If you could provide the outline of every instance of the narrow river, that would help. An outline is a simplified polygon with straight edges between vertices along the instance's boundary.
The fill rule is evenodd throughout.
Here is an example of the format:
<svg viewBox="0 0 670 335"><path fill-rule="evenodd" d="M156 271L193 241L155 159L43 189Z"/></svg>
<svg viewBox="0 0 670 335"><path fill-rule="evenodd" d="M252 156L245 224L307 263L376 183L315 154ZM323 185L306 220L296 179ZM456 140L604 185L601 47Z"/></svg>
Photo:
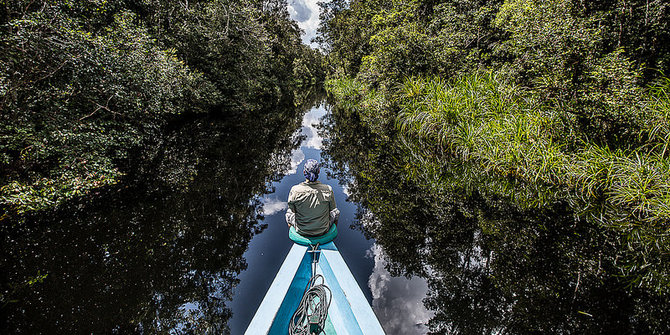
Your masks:
<svg viewBox="0 0 670 335"><path fill-rule="evenodd" d="M287 235L287 229L284 217L290 188L304 180L302 169L305 160L312 159L321 160L322 139L319 134L317 127L327 113L326 107L322 105L312 108L304 117L299 131L302 136L301 146L290 153L291 159L290 167L281 180L272 184L274 192L263 196L264 222L268 226L263 232L254 236L244 256L249 267L239 275L240 283L234 288L234 296L229 304L234 314L229 324L232 334L242 334L246 328L280 267L292 244ZM362 231L356 228L357 215L363 211L358 204L347 201L347 189L336 179L328 178L333 173L325 167L321 172L319 180L331 186L334 190L338 207L341 211L339 236L334 241L365 295L373 307L387 333L392 334L422 334L427 329L422 324L428 321L430 315L423 306L422 302L427 290L426 282L419 278L392 277L386 270L383 252L372 240L366 239Z"/></svg>
<svg viewBox="0 0 670 335"><path fill-rule="evenodd" d="M303 162L310 158L324 162L319 180L332 186L342 215L336 245L388 334L458 333L463 334L527 334L548 333L667 334L670 330L667 320L668 299L629 286L611 265L618 260L616 250L599 228L580 220L560 206L540 211L522 211L500 200L486 202L479 195L445 190L433 192L406 179L396 147L375 140L354 116L336 108L329 112L323 105L297 107L292 103L240 114L205 115L186 118L165 131L159 142L147 144L144 152L160 153L148 159L142 155L122 183L97 189L95 193L66 202L54 210L3 218L0 225L2 282L2 334L243 334L291 246L284 217L289 188L302 181Z"/></svg>
<svg viewBox="0 0 670 335"><path fill-rule="evenodd" d="M158 147L148 146L143 150L160 153L151 160L141 158L123 183L100 189L93 194L68 201L52 212L36 213L4 220L0 226L3 248L2 259L2 311L4 322L1 333L60 334L157 334L222 333L243 334L291 246L284 217L289 188L303 179L301 170L306 158L321 159L323 139L318 135L316 126L327 113L323 104L310 108L289 104L274 110L257 111L239 115L201 116L184 120L166 131ZM319 180L332 186L341 212L339 235L335 242L363 291L389 334L422 334L429 316L421 301L426 293L426 280L391 277L385 269L386 261L380 247L362 233L360 222L365 216L359 205L348 201L347 189L328 176L331 171L324 167Z"/></svg>

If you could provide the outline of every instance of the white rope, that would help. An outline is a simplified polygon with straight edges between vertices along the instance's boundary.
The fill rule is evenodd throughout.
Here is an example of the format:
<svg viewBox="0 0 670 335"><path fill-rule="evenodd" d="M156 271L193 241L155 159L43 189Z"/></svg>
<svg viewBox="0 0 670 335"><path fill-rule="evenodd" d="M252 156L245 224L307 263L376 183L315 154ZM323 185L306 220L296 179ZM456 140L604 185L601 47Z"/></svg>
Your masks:
<svg viewBox="0 0 670 335"><path fill-rule="evenodd" d="M291 319L289 326L289 335L302 335L321 334L324 329L328 310L332 296L332 292L325 284L325 280L322 275L318 274L311 278L298 308ZM321 279L322 284L316 284L318 279Z"/></svg>
<svg viewBox="0 0 670 335"><path fill-rule="evenodd" d="M289 335L306 335L321 334L324 330L326 320L329 306L332 298L332 292L325 284L325 278L321 275L316 273L316 265L318 258L316 254L318 246L312 248L313 256L313 261L312 263L313 269L312 273L314 274L308 283L299 306L289 322ZM316 283L320 280L319 284Z"/></svg>

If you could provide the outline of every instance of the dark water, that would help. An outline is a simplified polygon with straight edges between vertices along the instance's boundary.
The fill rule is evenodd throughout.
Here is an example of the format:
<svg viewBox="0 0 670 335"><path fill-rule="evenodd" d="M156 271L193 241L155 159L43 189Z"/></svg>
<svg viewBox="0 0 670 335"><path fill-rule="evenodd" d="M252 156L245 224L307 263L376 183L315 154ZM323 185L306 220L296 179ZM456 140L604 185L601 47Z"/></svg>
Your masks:
<svg viewBox="0 0 670 335"><path fill-rule="evenodd" d="M265 222L269 227L253 238L244 257L250 266L239 275L240 283L234 290L234 295L230 304L234 314L230 322L231 330L234 335L243 333L254 314L292 245L288 237L288 230L283 216L287 207L288 192L292 186L303 181L302 168L304 161L310 158L320 160L321 139L316 132L314 126L326 112L324 106L316 106L305 115L300 132L304 137L299 148L292 151L290 155L291 161L286 170L282 172L287 176L272 184L273 192L262 197ZM327 178L328 170L323 168L319 180L332 186L334 190L336 203L341 211L340 227L342 228L335 242L353 273L360 286L366 288L369 274L372 272L373 260L365 255L373 242L366 240L360 231L349 229L353 222L357 206L346 201L346 196L337 180ZM370 290L364 290L369 300L371 300Z"/></svg>
<svg viewBox="0 0 670 335"><path fill-rule="evenodd" d="M320 180L333 186L341 213L340 234L335 242L388 334L400 334L538 334L669 334L670 298L629 286L616 272L617 253L609 235L565 210L562 205L524 212L500 199L490 199L474 193L437 190L412 183L403 170L403 150L390 141L373 136L354 116L335 110L329 114L319 102L298 107L292 105L238 115L191 117L174 123L163 137L135 154L126 180L84 199L74 199L56 211L0 220L2 243L2 334L156 334L243 333L291 246L283 217L289 188L302 180L300 164L311 157L325 161Z"/></svg>
<svg viewBox="0 0 670 335"><path fill-rule="evenodd" d="M165 137L136 154L139 163L130 170L127 180L119 185L100 190L93 196L68 202L56 211L3 221L2 294L3 333L47 334L168 333L243 333L291 246L283 216L290 187L302 180L301 165L308 158L320 159L322 140L314 127L327 112L318 102L314 108L288 106L284 109L221 117L194 117L179 121L165 133ZM385 310L402 311L404 305L395 306L398 297L408 293L382 294L398 282L417 289L406 291L419 296L412 303L419 303L425 292L425 281L400 278L393 281L383 267L382 253L358 228L359 205L347 201L346 190L334 179L328 178L329 170L324 168L319 180L333 186L341 213L340 233L335 242L368 299L390 323L405 319Z"/></svg>
<svg viewBox="0 0 670 335"><path fill-rule="evenodd" d="M298 146L300 139L296 133L306 108L297 108L292 103L267 110L234 115L188 116L166 129L163 137L136 152L131 160L141 163L129 166L127 179L118 185L104 189L85 199L75 199L54 212L2 220L2 333L46 334L135 333L221 333L227 331L227 324L234 312L228 305L240 272L247 268L244 255L253 236L264 231L262 195L271 192L272 181L279 180L289 161L291 150Z"/></svg>
<svg viewBox="0 0 670 335"><path fill-rule="evenodd" d="M323 138L318 134L317 127L327 113L324 105L314 108L304 115L300 132L304 137L299 148L292 151L290 165L284 173L285 177L271 185L275 191L263 197L265 220L268 227L262 234L256 235L250 242L248 251L243 255L250 267L239 275L240 283L235 289L230 306L234 312L229 324L234 335L243 333L280 267L292 244L288 238L284 216L289 191L292 186L303 181L302 166L307 159L321 159ZM422 327L417 327L415 322L426 322L428 313L421 303L427 289L425 281L420 279L392 278L386 270L383 251L379 248L358 229L362 210L358 204L347 201L347 189L341 185L337 179L329 178L333 171L323 167L319 180L333 187L337 205L341 212L339 236L334 241L368 300L372 304L382 323L389 334L407 334L422 333Z"/></svg>
<svg viewBox="0 0 670 335"><path fill-rule="evenodd" d="M395 276L416 276L427 279L428 289L424 302L430 313L429 329L435 334L670 334L670 297L640 288L623 277L620 270L621 250L620 239L593 223L580 219L568 210L567 204L559 202L540 208L522 209L503 199L462 184L471 174L467 165L454 161L445 161L439 165L441 176L439 183L419 176L417 170L405 168L412 160L411 150L394 136L395 128L371 130L350 111L334 109L324 124L324 135L328 140L323 149L324 157L340 179L347 181L351 200L360 203L366 210L357 224L376 239L376 247L385 251L387 269ZM473 185L497 182L495 180L469 179Z"/></svg>

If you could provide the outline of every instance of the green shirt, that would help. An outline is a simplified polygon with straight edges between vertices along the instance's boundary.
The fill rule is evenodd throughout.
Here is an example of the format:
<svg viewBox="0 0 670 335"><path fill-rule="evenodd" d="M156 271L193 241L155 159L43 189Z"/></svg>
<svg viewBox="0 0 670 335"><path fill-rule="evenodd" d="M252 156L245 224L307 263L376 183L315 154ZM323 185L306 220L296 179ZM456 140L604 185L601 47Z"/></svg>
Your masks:
<svg viewBox="0 0 670 335"><path fill-rule="evenodd" d="M292 187L289 193L288 204L289 209L295 214L295 226L298 233L305 236L317 236L325 234L330 228L330 212L336 209L336 205L333 192L331 186L317 182L303 182Z"/></svg>

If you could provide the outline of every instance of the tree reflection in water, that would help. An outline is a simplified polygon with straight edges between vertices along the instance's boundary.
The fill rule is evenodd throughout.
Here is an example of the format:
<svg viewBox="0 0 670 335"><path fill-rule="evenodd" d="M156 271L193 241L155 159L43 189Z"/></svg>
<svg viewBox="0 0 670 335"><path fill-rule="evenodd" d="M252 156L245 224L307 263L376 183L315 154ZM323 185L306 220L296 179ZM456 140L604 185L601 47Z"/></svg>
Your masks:
<svg viewBox="0 0 670 335"><path fill-rule="evenodd" d="M271 181L279 179L290 163L290 152L300 143L295 134L302 116L311 106L310 101L298 109L290 102L281 107L240 115L189 117L175 122L162 138L136 153L124 184L99 190L96 196L69 202L53 213L42 213L17 219L3 219L1 227L4 253L2 258L3 282L2 308L4 333L228 333L227 322L232 315L225 303L237 281L237 275L247 266L242 256L253 234L261 231L262 207L259 197L268 192Z"/></svg>
<svg viewBox="0 0 670 335"><path fill-rule="evenodd" d="M629 286L616 270L618 239L591 223L578 219L560 203L534 210L522 210L505 201L458 185L459 177L468 173L467 166L445 163L443 176L453 176L455 187L450 190L434 186L427 180L424 185L415 184L414 171L406 169L409 149L394 140L394 128L369 130L354 114L335 108L322 125L323 138L327 138L323 151L324 158L336 177L346 184L351 200L361 203L363 209L359 216L358 226L375 239L388 255L388 271L397 276L420 276L427 279L429 288L425 306L435 313L429 324L430 332L436 334L562 334L662 334L670 332L670 298Z"/></svg>

